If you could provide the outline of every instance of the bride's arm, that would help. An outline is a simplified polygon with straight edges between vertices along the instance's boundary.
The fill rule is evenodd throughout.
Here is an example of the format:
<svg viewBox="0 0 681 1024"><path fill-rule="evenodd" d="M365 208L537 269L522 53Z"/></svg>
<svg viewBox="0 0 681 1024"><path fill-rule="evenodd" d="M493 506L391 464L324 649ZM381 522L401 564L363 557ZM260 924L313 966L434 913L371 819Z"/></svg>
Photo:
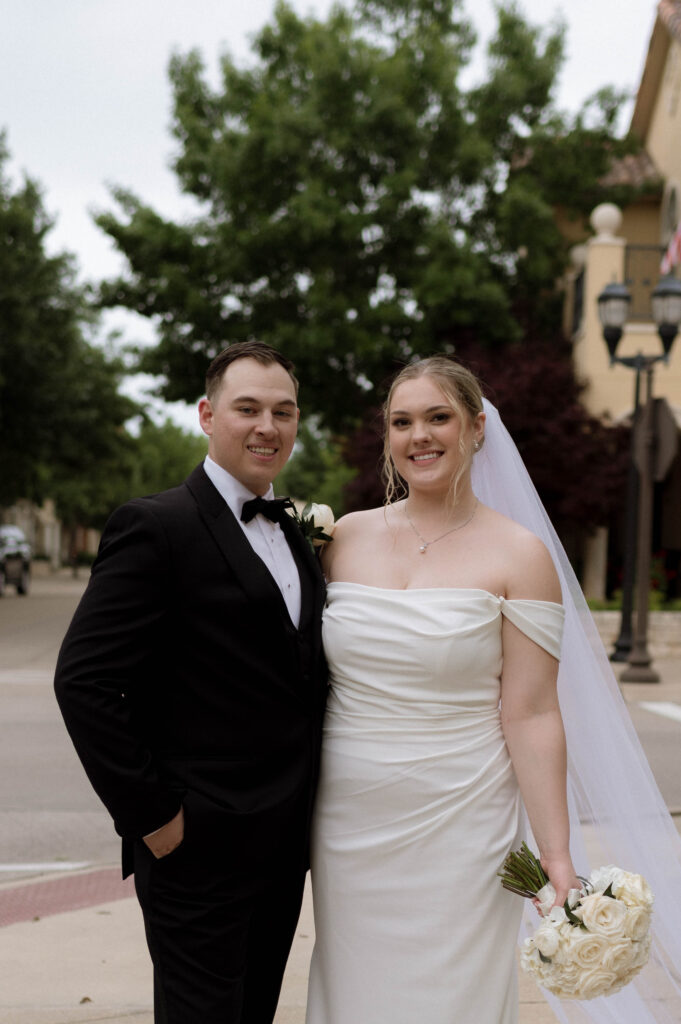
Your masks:
<svg viewBox="0 0 681 1024"><path fill-rule="evenodd" d="M501 682L501 722L512 762L539 852L540 860L556 891L556 905L563 905L570 887L579 887L569 851L569 825L566 790L567 757L564 731L557 695L558 661L505 618L502 629L503 663ZM560 586L548 553L536 538L531 538L514 550L514 563L510 571L506 597L561 602Z"/></svg>

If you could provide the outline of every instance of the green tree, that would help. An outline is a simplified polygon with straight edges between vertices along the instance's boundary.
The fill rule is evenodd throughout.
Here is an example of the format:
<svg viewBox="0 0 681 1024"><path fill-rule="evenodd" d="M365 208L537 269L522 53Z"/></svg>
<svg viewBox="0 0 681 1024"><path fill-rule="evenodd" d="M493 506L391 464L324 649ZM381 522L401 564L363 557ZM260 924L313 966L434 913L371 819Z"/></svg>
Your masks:
<svg viewBox="0 0 681 1024"><path fill-rule="evenodd" d="M38 501L53 496L59 513L68 524L97 525L115 501L117 485L124 479L130 447L124 424L137 408L117 391L124 370L121 362L88 342L86 335L93 319L83 290L76 285L74 265L69 255L48 256L44 242L52 224L44 210L38 186L28 178L15 189L4 171L8 155L4 139L0 134L0 505L7 505L22 497Z"/></svg>
<svg viewBox="0 0 681 1024"><path fill-rule="evenodd" d="M223 55L221 88L209 87L199 54L175 55L169 67L174 99L175 169L181 189L196 199L201 213L191 223L173 224L123 188L115 192L120 212L101 213L96 220L127 258L129 272L101 289L104 305L123 305L155 320L159 342L140 356L143 369L162 375L164 397L194 399L201 391L206 361L228 342L258 337L282 348L294 359L303 382L303 410L318 412L324 425L343 432L376 403L375 389L399 360L476 340L494 349L556 327L555 282L566 257L552 214L557 200L579 214L594 204L599 176L622 145L612 137L616 98L606 93L575 118L560 116L550 101L564 46L561 26L545 32L528 25L513 7L498 7L499 27L489 51L489 75L484 85L465 91L457 83L474 41L458 0L360 0L352 10L336 5L325 21L300 18L283 2L255 41L255 63L245 70Z"/></svg>
<svg viewBox="0 0 681 1024"><path fill-rule="evenodd" d="M65 361L52 374L55 397L48 414L53 434L49 450L49 464L43 470L42 494L54 499L59 517L66 528L73 530L78 526L101 528L115 507L130 496L135 453L134 441L126 428L126 423L137 411L137 404L118 391L125 370L121 361L81 339Z"/></svg>
<svg viewBox="0 0 681 1024"><path fill-rule="evenodd" d="M96 219L127 259L128 272L101 287L103 305L121 305L154 319L159 344L140 354L140 368L161 376L163 397L193 399L202 392L205 363L229 342L258 337L280 347L295 361L302 383L302 413L317 415L320 428L353 439L344 449L359 472L351 487L351 504L374 472L371 418L383 395L385 382L400 362L437 351L486 352L491 360L523 365L523 348L542 349L557 383L570 378L570 394L579 395L560 327L561 298L556 286L568 253L556 225L555 208L580 218L602 199L626 200L627 194L604 191L600 181L613 159L634 145L616 137L615 124L622 97L605 88L572 117L556 110L552 97L563 54L563 26L530 26L513 4L497 6L498 26L488 50L488 72L482 85L464 90L459 81L475 40L460 0L355 0L354 7L336 5L325 20L298 17L283 1L255 41L253 65L242 69L224 54L220 87L210 87L198 52L175 56L169 64L174 103L175 169L181 189L196 200L198 213L193 222L171 223L126 189L115 190L118 212L103 212ZM603 438L586 415L580 435L586 458ZM590 506L598 517L609 502L594 495ZM571 441L557 439L567 463Z"/></svg>
<svg viewBox="0 0 681 1024"><path fill-rule="evenodd" d="M343 458L342 445L331 437L328 431L319 428L313 417L311 421L301 421L293 456L275 482L275 493L287 494L296 500L304 502L312 501L329 505L337 518L346 511L346 489L356 474L356 470L347 465Z"/></svg>
<svg viewBox="0 0 681 1024"><path fill-rule="evenodd" d="M168 419L159 425L147 418L143 422L139 433L134 442L134 462L130 493L137 496L156 493L180 484L205 457L207 450L207 437L188 433Z"/></svg>

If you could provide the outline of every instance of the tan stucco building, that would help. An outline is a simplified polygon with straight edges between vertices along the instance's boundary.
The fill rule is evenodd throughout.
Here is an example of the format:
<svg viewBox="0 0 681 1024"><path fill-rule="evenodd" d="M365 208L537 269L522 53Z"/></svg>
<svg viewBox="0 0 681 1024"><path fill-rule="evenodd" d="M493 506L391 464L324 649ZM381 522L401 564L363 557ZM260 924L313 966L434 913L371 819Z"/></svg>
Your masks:
<svg viewBox="0 0 681 1024"><path fill-rule="evenodd" d="M631 313L617 355L651 354L661 352L660 341L650 313L650 295L660 277L659 266L662 255L681 218L681 0L660 0L630 128L643 143L644 153L619 162L610 175L610 184L648 185L639 199L621 211L621 220L601 211L591 218L594 235L574 253L575 265L568 284L569 301L566 305L566 326L572 335L575 364L580 377L588 383L584 399L590 411L619 418L631 411L633 390L632 373L624 367L610 367L595 303L604 286L612 281L625 282L632 295ZM667 398L681 419L681 339L676 340L668 366L660 365L655 372L656 392ZM574 287L582 294L574 317Z"/></svg>
<svg viewBox="0 0 681 1024"><path fill-rule="evenodd" d="M573 356L578 376L586 385L583 399L591 413L618 421L632 414L635 378L631 369L611 365L598 316L597 297L609 282L625 282L633 299L617 355L625 356L661 354L662 347L651 313L650 296L660 278L660 261L681 219L681 0L660 0L630 126L644 147L641 153L616 162L603 185L635 185L637 198L621 210L606 203L591 213L591 237L579 236L580 225L566 225L566 236L577 243L572 251L573 267L566 277L564 328L573 341ZM654 548L669 550L681 549L681 454L677 456L665 481L657 488ZM666 398L681 429L681 333L674 343L668 364L656 364L653 394ZM589 542L583 583L588 594L602 597L608 551L607 531L602 531ZM681 278L681 265L674 268L674 275Z"/></svg>

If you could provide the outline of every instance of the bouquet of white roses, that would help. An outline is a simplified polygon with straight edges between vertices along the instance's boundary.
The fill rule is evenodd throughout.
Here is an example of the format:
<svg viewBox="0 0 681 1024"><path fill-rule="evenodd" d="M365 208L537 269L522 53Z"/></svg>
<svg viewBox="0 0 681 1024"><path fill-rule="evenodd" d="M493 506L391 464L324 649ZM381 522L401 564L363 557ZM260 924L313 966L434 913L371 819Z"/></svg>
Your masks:
<svg viewBox="0 0 681 1024"><path fill-rule="evenodd" d="M629 982L647 962L651 945L650 924L654 896L644 878L611 865L593 871L580 890L571 890L564 907L554 907L555 891L534 854L523 842L521 851L509 853L500 874L504 888L537 901L544 919L533 936L524 941L520 958L521 966L541 985L560 998L588 999L616 992Z"/></svg>

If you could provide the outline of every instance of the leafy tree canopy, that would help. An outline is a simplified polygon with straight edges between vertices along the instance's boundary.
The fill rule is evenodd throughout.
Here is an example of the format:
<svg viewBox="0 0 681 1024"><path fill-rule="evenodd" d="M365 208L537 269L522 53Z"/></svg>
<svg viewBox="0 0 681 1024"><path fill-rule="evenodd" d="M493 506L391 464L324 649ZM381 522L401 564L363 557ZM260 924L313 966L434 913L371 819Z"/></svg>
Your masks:
<svg viewBox="0 0 681 1024"><path fill-rule="evenodd" d="M326 504L332 508L337 519L346 511L347 487L357 472L345 462L341 444L328 435L328 431L321 430L314 421L307 420L300 423L294 454L274 484L276 493L287 494L296 500L305 504L309 501Z"/></svg>
<svg viewBox="0 0 681 1024"><path fill-rule="evenodd" d="M154 319L159 345L140 354L140 368L162 376L164 398L194 400L202 391L206 362L228 343L257 337L281 348L295 361L301 379L304 412L317 412L322 426L347 432L377 400L377 389L397 363L413 356L479 344L492 351L558 331L554 284L564 265L565 249L554 222L553 207L557 202L573 214L587 213L600 198L598 180L625 144L613 137L619 97L605 90L574 118L558 113L551 96L564 51L561 25L543 30L528 24L513 5L498 5L498 29L490 45L485 83L465 90L458 82L475 40L459 0L357 0L353 7L336 5L325 20L300 17L282 1L255 42L253 64L245 69L223 54L220 87L211 88L199 53L176 54L169 65L174 104L175 170L182 190L197 201L197 217L182 224L170 222L124 188L115 191L119 212L103 212L96 219L127 259L129 272L103 286L100 299L105 306L121 305Z"/></svg>
<svg viewBox="0 0 681 1024"><path fill-rule="evenodd" d="M169 420L158 425L149 419L145 419L134 442L134 463L128 496L137 496L156 493L178 485L205 457L207 450L207 437L199 435L190 434Z"/></svg>
<svg viewBox="0 0 681 1024"><path fill-rule="evenodd" d="M48 496L55 498L60 515L65 519L94 525L111 506L106 501L127 457L130 444L123 425L136 409L133 402L119 394L118 387L123 371L121 363L88 343L85 335L91 319L84 293L75 283L73 263L68 255L48 256L44 240L52 224L44 210L39 188L30 178L14 189L4 170L8 155L4 139L0 134L0 438L0 505L9 505L21 497L39 501Z"/></svg>

